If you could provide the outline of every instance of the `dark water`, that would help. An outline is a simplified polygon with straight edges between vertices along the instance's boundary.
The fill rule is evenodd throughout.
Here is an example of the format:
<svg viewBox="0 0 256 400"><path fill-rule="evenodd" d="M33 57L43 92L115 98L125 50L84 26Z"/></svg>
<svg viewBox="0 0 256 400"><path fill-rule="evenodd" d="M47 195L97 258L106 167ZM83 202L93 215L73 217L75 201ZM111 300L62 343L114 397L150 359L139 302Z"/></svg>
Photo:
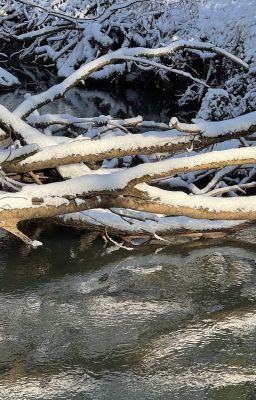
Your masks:
<svg viewBox="0 0 256 400"><path fill-rule="evenodd" d="M131 399L209 399L232 400L256 398L256 287L256 247L254 243L255 231L243 234L242 240L227 240L220 243L202 242L171 246L158 252L156 248L145 248L129 252L109 245L105 247L100 240L89 247L87 237L66 229L50 228L41 235L45 247L29 252L23 244L11 237L2 237L0 257L0 398L8 400L61 399L104 399L108 400Z"/></svg>
<svg viewBox="0 0 256 400"><path fill-rule="evenodd" d="M190 106L187 110L178 108L178 100L181 95L177 78L173 75L173 81L168 85L174 88L170 91L166 91L164 86L160 88L153 87L145 89L137 87L126 87L118 86L116 81L113 78L108 86L100 85L93 87L86 88L81 86L68 91L64 99L56 101L50 105L42 108L42 112L65 113L71 113L76 116L87 117L98 116L102 114L120 118L132 117L138 115L142 115L145 119L165 122L169 122L170 118L178 113L180 119L186 121L194 117L196 112ZM0 104L4 104L8 109L13 110L17 105L23 101L24 93L40 93L56 83L56 76L48 69L40 68L34 64L26 65L21 63L15 67L13 64L8 66L10 72L17 76L22 86L14 92L0 93ZM182 92L186 89L182 85Z"/></svg>
<svg viewBox="0 0 256 400"><path fill-rule="evenodd" d="M92 117L102 115L111 115L118 118L125 118L140 115L146 120L151 120L169 123L171 116L178 115L180 119L186 121L195 116L195 112L191 109L182 111L177 109L177 103L178 95L171 98L170 94L161 93L157 91L137 89L139 90L116 88L111 89L100 90L98 89L75 88L66 93L65 99L60 99L49 105L41 108L40 113L50 112L53 113L67 113L81 117ZM18 89L14 92L4 92L0 93L0 103L7 107L11 111L24 100L24 94L28 92L35 93L34 85L33 87ZM40 92L38 86L35 92Z"/></svg>
<svg viewBox="0 0 256 400"><path fill-rule="evenodd" d="M198 399L227 400L254 400L256 396L256 230L250 230L233 239L216 242L207 241L173 246L163 249L148 247L128 252L103 243L100 239L90 247L86 235L69 230L51 227L38 238L44 242L44 247L30 251L15 238L1 234L0 247L0 399L7 400L167 400L171 399L188 400ZM65 99L50 106L50 112L66 112L82 116L109 114L120 117L141 114L146 118L167 121L174 112L167 100L145 92L111 92L74 89ZM0 94L0 102L12 110L22 99L24 91Z"/></svg>

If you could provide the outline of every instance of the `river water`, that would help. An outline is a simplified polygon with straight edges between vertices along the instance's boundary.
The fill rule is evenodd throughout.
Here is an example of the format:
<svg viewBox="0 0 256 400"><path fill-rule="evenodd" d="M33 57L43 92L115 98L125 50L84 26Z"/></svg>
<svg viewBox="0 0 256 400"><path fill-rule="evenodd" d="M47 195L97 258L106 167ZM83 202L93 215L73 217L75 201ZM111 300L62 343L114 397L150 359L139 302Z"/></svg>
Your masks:
<svg viewBox="0 0 256 400"><path fill-rule="evenodd" d="M208 240L174 245L163 249L150 246L130 251L118 248L99 240L91 245L86 234L63 228L49 226L41 232L40 239L45 246L32 251L14 238L0 231L0 399L7 400L164 400L175 399L256 400L256 230L250 229L232 238L219 241ZM58 102L52 112L70 112L75 110L76 115L88 116L103 113L122 116L135 114L143 98L130 93L128 102L124 95L115 99L107 93L88 93L75 89L63 102ZM143 115L150 119L168 119L170 110L154 100L143 108ZM21 99L23 92L0 95L0 101L12 109ZM40 233L40 228L33 228L35 235Z"/></svg>

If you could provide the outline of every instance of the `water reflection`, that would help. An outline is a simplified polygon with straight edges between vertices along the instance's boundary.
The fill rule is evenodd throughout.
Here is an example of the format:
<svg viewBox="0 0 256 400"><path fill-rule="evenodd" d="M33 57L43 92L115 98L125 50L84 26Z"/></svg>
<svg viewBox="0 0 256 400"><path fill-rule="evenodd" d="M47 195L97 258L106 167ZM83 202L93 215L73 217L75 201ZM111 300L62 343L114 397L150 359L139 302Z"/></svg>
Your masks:
<svg viewBox="0 0 256 400"><path fill-rule="evenodd" d="M49 228L47 232L42 233L45 246L26 255L24 246L15 239L2 237L1 241L0 270L0 394L3 399L167 399L253 399L256 376L256 297L255 246L229 240L213 246L199 246L194 248L190 245L174 246L156 253L152 247L132 252L121 250L108 254L100 241L85 249L79 245L80 234L53 228Z"/></svg>
<svg viewBox="0 0 256 400"><path fill-rule="evenodd" d="M152 120L169 123L170 118L174 115L178 115L181 120L188 120L195 116L195 112L192 110L182 111L177 109L177 105L176 98L156 90L116 88L102 90L89 88L90 89L78 87L71 90L66 94L64 99L55 100L54 102L41 108L41 113L68 113L80 117L93 117L101 115L111 115L117 118L125 118L140 115L146 120ZM0 93L0 103L12 111L24 100L24 95L29 92L36 93L33 87L19 88L12 92L4 92Z"/></svg>
<svg viewBox="0 0 256 400"><path fill-rule="evenodd" d="M69 229L49 227L44 232L36 231L45 246L31 252L19 241L0 231L0 399L9 400L86 400L154 400L181 399L246 400L255 399L256 365L256 311L255 230L251 229L228 240L219 242L206 241L172 246L159 252L156 248L148 247L130 252L105 246L100 240L91 244L87 237ZM168 96L141 90L99 90L75 88L65 98L43 108L42 112L67 113L85 117L103 114L124 117L142 114L145 119L167 121L176 111ZM35 88L30 86L12 93L1 93L0 102L12 110L21 102L27 89L33 92ZM29 81L37 79L29 75Z"/></svg>

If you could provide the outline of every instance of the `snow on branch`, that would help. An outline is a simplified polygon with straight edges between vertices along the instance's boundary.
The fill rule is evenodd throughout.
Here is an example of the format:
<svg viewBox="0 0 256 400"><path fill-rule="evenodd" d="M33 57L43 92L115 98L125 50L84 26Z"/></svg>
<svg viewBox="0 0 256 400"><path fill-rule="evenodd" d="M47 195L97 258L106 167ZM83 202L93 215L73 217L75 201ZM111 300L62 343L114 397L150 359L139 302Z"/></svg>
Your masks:
<svg viewBox="0 0 256 400"><path fill-rule="evenodd" d="M129 57L154 57L169 56L182 49L189 48L193 48L216 52L214 53L222 54L222 50L210 44L202 42L180 40L172 43L168 46L154 49L140 48L123 48L98 58L82 66L68 77L62 82L54 86L42 93L32 96L19 105L14 112L18 117L27 117L29 114L43 105L48 103L60 97L64 96L65 93L81 81L87 79L92 73L97 71L108 65L113 64L121 60L129 59ZM248 70L248 65L238 58L227 52L223 52L223 55L242 67Z"/></svg>
<svg viewBox="0 0 256 400"><path fill-rule="evenodd" d="M119 10L126 8L128 8L133 5L139 2L144 2L150 0L130 0L119 4L115 4L107 8L102 14L92 17L79 18L73 17L69 15L66 13L60 11L56 11L51 8L43 6L30 0L15 0L20 3L21 3L30 7L38 8L44 11L49 15L56 17L75 24L75 25L79 24L83 24L87 21L98 20L102 23L107 19L113 14Z"/></svg>
<svg viewBox="0 0 256 400"><path fill-rule="evenodd" d="M11 113L4 107L0 105L0 120L3 127L12 132L18 137L22 137L27 144L35 143L42 148L40 152L18 163L8 165L8 172L24 172L47 169L69 164L85 162L90 163L100 161L106 159L119 158L128 155L163 153L177 153L183 151L192 146L196 149L204 148L216 143L243 136L249 135L252 131L251 125L242 122L238 125L241 129L246 126L247 130L240 130L238 129L234 132L227 129L223 132L222 123L207 123L216 125L216 130L215 135L208 136L203 133L197 136L191 135L179 135L178 131L173 129L162 132L150 131L143 134L137 134L106 138L98 140L88 140L88 138L78 138L74 140L68 139L69 144L64 143L58 144L57 139L53 137L46 136ZM86 119L86 122L93 121L99 123L103 123L107 122L115 127L122 126L141 123L141 118L120 121L103 116L96 119ZM49 117L31 116L30 119L41 123L50 122L68 123L69 117L62 118L58 116ZM71 118L71 122L75 123L79 120ZM253 117L249 120L253 123Z"/></svg>
<svg viewBox="0 0 256 400"><path fill-rule="evenodd" d="M217 122L211 122L200 120L195 119L194 121L202 133L206 137L212 137L219 134L224 135L228 132L234 132L234 133L247 131L245 132L251 133L255 132L256 128L256 112L252 112L247 114L239 116L235 118Z"/></svg>
<svg viewBox="0 0 256 400"><path fill-rule="evenodd" d="M93 117L85 118L75 117L69 114L46 114L42 115L33 115L29 116L28 121L29 124L37 128L44 128L54 124L68 126L84 127L84 128L93 126L96 127L111 124L120 125L118 126L128 127L145 126L145 122L149 127L160 126L156 124L148 121L143 121L143 118L140 116L118 120L110 116L102 115L98 117ZM170 128L165 124L161 124L160 128L168 130Z"/></svg>
<svg viewBox="0 0 256 400"><path fill-rule="evenodd" d="M121 208L153 213L186 216L193 218L220 220L256 220L256 196L233 198L213 198L209 195L198 195L190 196L182 192L171 192L147 185L157 179L187 173L239 165L250 165L256 163L256 147L251 147L240 148L218 151L188 157L184 157L143 164L133 167L110 172L106 174L100 173L93 173L65 181L42 185L28 185L21 187L19 191L15 193L0 192L0 211L1 227L15 234L27 243L31 241L16 229L19 221L37 218L46 218L74 212L98 208L110 209L115 208ZM21 149L14 150L12 160L37 151L37 146L30 145ZM4 169L5 162L2 157Z"/></svg>
<svg viewBox="0 0 256 400"><path fill-rule="evenodd" d="M123 59L120 55L119 60L130 61L137 63L148 65L158 69L162 69L172 73L176 75L179 75L183 77L191 80L199 84L204 86L209 87L205 82L195 77L191 74L187 72L183 71L173 68L163 65L163 64L152 61L138 57L131 57L133 56L127 57L123 57Z"/></svg>
<svg viewBox="0 0 256 400"><path fill-rule="evenodd" d="M190 157L184 157L139 165L131 168L118 171L106 175L96 174L92 174L69 180L64 182L60 182L38 186L30 185L22 189L18 195L22 198L26 198L26 202L30 200L30 208L32 203L32 198L45 199L57 196L60 201L64 198L86 198L105 194L106 196L111 194L112 199L115 195L120 198L120 193L129 194L134 194L133 191L134 186L142 182L151 182L155 179L192 171L206 170L214 168L221 168L225 166L252 164L256 162L256 148L252 147L218 151L198 155ZM19 206L14 199L15 208L24 208L23 203ZM141 190L141 186L136 186L137 189ZM246 219L243 217L237 217L237 219ZM254 197L252 197L252 202L246 202L252 204Z"/></svg>
<svg viewBox="0 0 256 400"><path fill-rule="evenodd" d="M216 221L177 216L178 217L172 217L131 210L127 210L120 208L112 208L111 210L105 209L98 209L72 213L63 215L58 217L58 222L61 222L67 226L83 228L88 230L92 230L105 233L104 232L107 227L109 233L118 236L122 235L140 237L152 238L156 234L169 237L178 235L194 237L202 237L207 236L211 237L214 233L219 234L219 232L226 233L231 232L238 229L242 229L250 224L245 221L232 221L216 220Z"/></svg>
<svg viewBox="0 0 256 400"><path fill-rule="evenodd" d="M216 137L233 133L234 134L241 134L242 137L245 131L247 135L255 132L256 128L256 111L233 118L222 121L207 121L200 119L194 119L192 124L188 124L180 123L177 118L172 118L170 121L170 126L176 129L181 132L192 134L200 134L204 137Z"/></svg>
<svg viewBox="0 0 256 400"><path fill-rule="evenodd" d="M242 219L247 220L256 220L256 196L251 196L248 201L248 197L217 198L213 198L209 196L203 195L190 196L182 192L170 192L154 187L148 185L144 183L136 186L137 190L145 195L146 203L143 208L139 201L138 209L142 208L152 212L159 212L160 208L163 214L180 215L196 218L203 218L211 220L221 219L228 220L238 220Z"/></svg>
<svg viewBox="0 0 256 400"><path fill-rule="evenodd" d="M0 11L1 33L4 41L16 40L15 46L21 46L12 56L22 59L28 55L55 65L59 75L67 78L44 92L26 98L12 113L0 104L0 226L20 238L30 246L39 246L16 228L19 221L51 217L64 224L92 229L111 239L110 235L144 236L169 242L167 236L180 234L193 237L222 234L245 227L256 219L255 191L256 183L256 149L255 145L256 115L254 99L255 71L244 61L214 44L193 40L179 40L185 34L193 38L198 27L196 20L193 32L178 28L176 38L172 37L175 27L166 23L178 3L160 0L156 3L145 0L95 1L9 0ZM132 74L137 67L136 76L142 77L150 71L165 71L160 76L169 78L173 74L193 82L179 102L180 105L192 101L202 104L198 115L208 120L195 119L189 124L181 122L175 117L171 119L169 126L160 122L145 121L140 117L122 120L106 116L80 118L65 114L41 114L33 111L65 94L70 89L89 78L104 79L118 72ZM208 34L201 35L199 28L197 37L208 38L226 48L233 48L252 64L253 58L244 39L244 46L232 46ZM19 84L18 79L0 67L0 86L11 87ZM218 76L218 67L223 71L224 65L216 56L228 60L225 76ZM72 131L73 139L62 135L65 131ZM227 150L211 151L214 144ZM183 17L182 12L175 23L178 27ZM194 69L195 64L201 71L201 78ZM42 130L46 128L49 134L45 135ZM231 139L239 140L218 144ZM214 88L205 92L211 84ZM226 120L212 122L221 118Z"/></svg>
<svg viewBox="0 0 256 400"><path fill-rule="evenodd" d="M0 68L0 87L5 87L10 88L16 86L18 86L20 83L18 79L12 74L1 67Z"/></svg>

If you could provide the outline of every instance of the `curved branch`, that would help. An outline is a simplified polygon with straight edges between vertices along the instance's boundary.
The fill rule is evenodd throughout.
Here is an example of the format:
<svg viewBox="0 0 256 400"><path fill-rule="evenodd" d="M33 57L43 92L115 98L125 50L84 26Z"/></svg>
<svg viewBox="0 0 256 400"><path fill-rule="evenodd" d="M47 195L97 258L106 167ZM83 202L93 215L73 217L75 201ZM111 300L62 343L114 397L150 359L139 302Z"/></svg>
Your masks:
<svg viewBox="0 0 256 400"><path fill-rule="evenodd" d="M169 126L173 129L179 130L178 131L186 134L190 134L194 135L202 133L198 126L195 124L188 124L179 122L178 118L176 117L172 117L170 121Z"/></svg>
<svg viewBox="0 0 256 400"><path fill-rule="evenodd" d="M14 112L17 116L25 118L27 116L33 111L57 98L64 96L65 93L81 81L87 79L92 73L97 71L108 65L112 64L130 57L158 57L171 55L180 50L187 48L193 48L217 52L224 55L237 64L247 70L250 67L246 63L229 53L228 53L221 49L210 44L198 42L180 40L172 43L168 46L156 49L138 48L122 48L109 54L102 56L95 60L88 63L81 67L67 78L61 83L54 86L40 94L32 96L19 105Z"/></svg>
<svg viewBox="0 0 256 400"><path fill-rule="evenodd" d="M137 62L135 63L147 64L152 67L165 70L172 73L176 75L179 75L183 77L191 80L199 84L204 86L209 87L205 82L195 77L191 74L187 72L175 69L176 68L169 67L159 63L145 59L137 57L133 57L132 56L128 57L120 57L119 60L130 61Z"/></svg>

